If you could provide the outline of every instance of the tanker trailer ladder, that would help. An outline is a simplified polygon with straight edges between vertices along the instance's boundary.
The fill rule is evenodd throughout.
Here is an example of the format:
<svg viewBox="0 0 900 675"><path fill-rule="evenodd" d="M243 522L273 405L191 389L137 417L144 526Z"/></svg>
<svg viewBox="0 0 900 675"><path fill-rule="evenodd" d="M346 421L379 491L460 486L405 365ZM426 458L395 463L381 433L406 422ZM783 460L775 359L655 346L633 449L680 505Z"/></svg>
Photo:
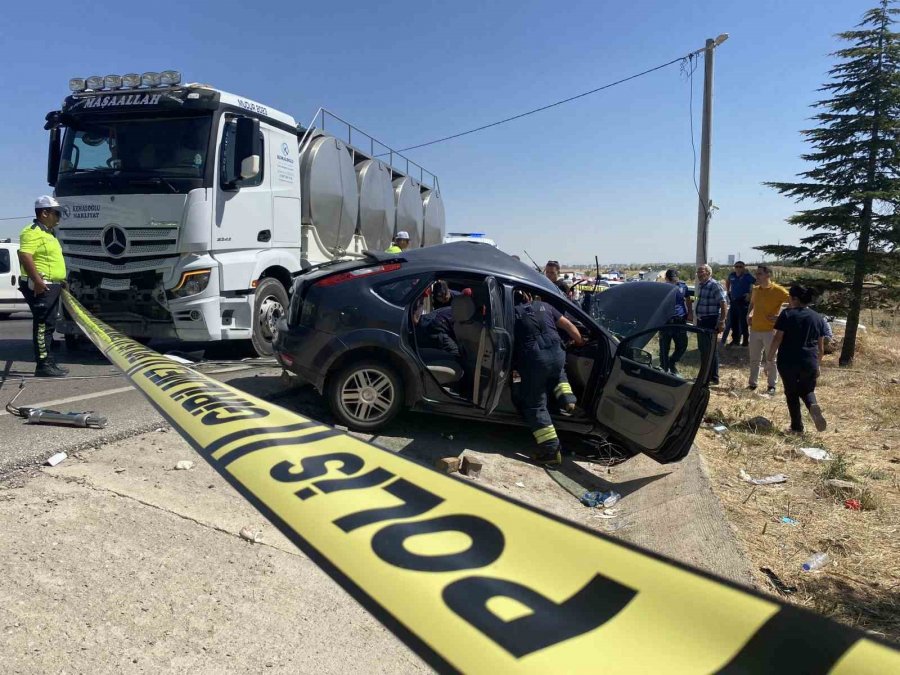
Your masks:
<svg viewBox="0 0 900 675"><path fill-rule="evenodd" d="M301 131L299 149L301 156L316 136L316 130L322 134L329 134L346 142L354 155L354 164L363 159L375 159L388 156L387 163L397 176L416 178L414 170L418 170L418 182L426 188L440 194L440 188L437 176L420 165L337 115L320 106L307 127L297 126L298 135ZM339 135L330 130L332 125L326 129L326 122L329 118L345 128ZM362 145L353 142L361 136L369 146L368 152L362 149Z"/></svg>

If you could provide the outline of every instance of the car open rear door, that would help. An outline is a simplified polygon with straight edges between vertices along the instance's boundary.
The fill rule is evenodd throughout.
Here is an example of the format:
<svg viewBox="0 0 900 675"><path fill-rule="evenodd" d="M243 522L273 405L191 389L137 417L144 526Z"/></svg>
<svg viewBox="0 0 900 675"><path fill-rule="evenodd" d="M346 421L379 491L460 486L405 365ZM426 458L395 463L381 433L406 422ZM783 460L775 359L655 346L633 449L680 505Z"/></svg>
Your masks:
<svg viewBox="0 0 900 675"><path fill-rule="evenodd" d="M644 330L629 336L619 343L596 407L596 420L616 438L634 452L641 452L662 463L678 461L687 456L706 408L709 396L707 382L712 359L713 333L683 324L668 324L658 328Z"/></svg>
<svg viewBox="0 0 900 675"><path fill-rule="evenodd" d="M510 377L512 357L512 345L511 332L513 324L512 309L504 300L504 290L494 277L490 276L483 281L488 301L485 310L486 316L483 345L479 345L479 354L480 374L476 374L476 382L482 383L483 391L477 393L476 402L489 415L496 409L503 391Z"/></svg>

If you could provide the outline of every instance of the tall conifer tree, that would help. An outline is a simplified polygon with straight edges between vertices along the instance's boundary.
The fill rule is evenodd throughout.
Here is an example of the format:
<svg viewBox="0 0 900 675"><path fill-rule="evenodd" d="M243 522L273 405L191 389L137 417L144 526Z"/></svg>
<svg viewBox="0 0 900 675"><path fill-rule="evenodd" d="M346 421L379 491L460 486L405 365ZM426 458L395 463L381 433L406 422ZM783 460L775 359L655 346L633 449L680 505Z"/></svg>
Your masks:
<svg viewBox="0 0 900 675"><path fill-rule="evenodd" d="M815 150L801 157L815 166L799 175L805 182L772 182L766 184L799 201L812 201L821 206L797 212L788 222L811 232L798 246L772 245L757 247L762 251L782 257L844 269L852 273L851 298L844 341L839 363L842 367L851 365L854 358L865 274L896 269L900 245L900 34L890 30L900 9L895 8L893 0L881 0L879 6L867 12L857 28L837 35L852 45L833 53L841 61L828 72L832 80L819 89L831 97L813 104L820 111L813 118L820 126L802 132Z"/></svg>

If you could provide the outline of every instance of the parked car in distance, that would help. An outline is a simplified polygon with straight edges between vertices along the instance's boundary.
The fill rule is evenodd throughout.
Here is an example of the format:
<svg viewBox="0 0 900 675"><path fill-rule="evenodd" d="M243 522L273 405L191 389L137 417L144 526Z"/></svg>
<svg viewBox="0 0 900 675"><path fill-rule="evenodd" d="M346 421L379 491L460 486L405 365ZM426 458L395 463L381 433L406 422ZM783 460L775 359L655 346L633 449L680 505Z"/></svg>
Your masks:
<svg viewBox="0 0 900 675"><path fill-rule="evenodd" d="M17 253L19 244L10 240L0 241L0 320L9 318L12 314L20 312L29 312L30 309L19 289L20 265Z"/></svg>
<svg viewBox="0 0 900 675"><path fill-rule="evenodd" d="M364 259L330 263L312 268L295 279L288 313L278 322L274 353L284 368L312 384L323 395L337 420L352 429L373 432L386 426L403 407L462 418L523 425L517 406L519 385L512 369L514 305L524 292L566 314L580 329L586 344L567 347L566 371L580 408L572 415L550 409L556 428L609 441L635 454L642 452L662 463L678 461L688 454L710 397L707 384L712 355L712 334L694 327L667 323L674 307L674 286L656 283L624 284L600 293L594 319L565 297L546 277L496 248L466 241L398 253L367 253ZM662 368L661 349L670 354L672 344L685 346L675 375Z"/></svg>

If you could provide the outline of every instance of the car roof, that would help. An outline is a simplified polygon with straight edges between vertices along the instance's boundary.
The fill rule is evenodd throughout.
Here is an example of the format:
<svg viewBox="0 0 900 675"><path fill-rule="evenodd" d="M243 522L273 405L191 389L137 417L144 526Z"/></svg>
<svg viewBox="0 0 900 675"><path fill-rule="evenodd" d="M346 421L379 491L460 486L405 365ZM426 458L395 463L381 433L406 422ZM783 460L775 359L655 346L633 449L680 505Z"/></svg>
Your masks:
<svg viewBox="0 0 900 675"><path fill-rule="evenodd" d="M410 265L448 269L456 271L484 274L493 274L541 288L555 295L563 295L557 286L533 267L520 261L492 246L470 241L460 241L451 243L408 250L394 256L398 259L405 259Z"/></svg>

